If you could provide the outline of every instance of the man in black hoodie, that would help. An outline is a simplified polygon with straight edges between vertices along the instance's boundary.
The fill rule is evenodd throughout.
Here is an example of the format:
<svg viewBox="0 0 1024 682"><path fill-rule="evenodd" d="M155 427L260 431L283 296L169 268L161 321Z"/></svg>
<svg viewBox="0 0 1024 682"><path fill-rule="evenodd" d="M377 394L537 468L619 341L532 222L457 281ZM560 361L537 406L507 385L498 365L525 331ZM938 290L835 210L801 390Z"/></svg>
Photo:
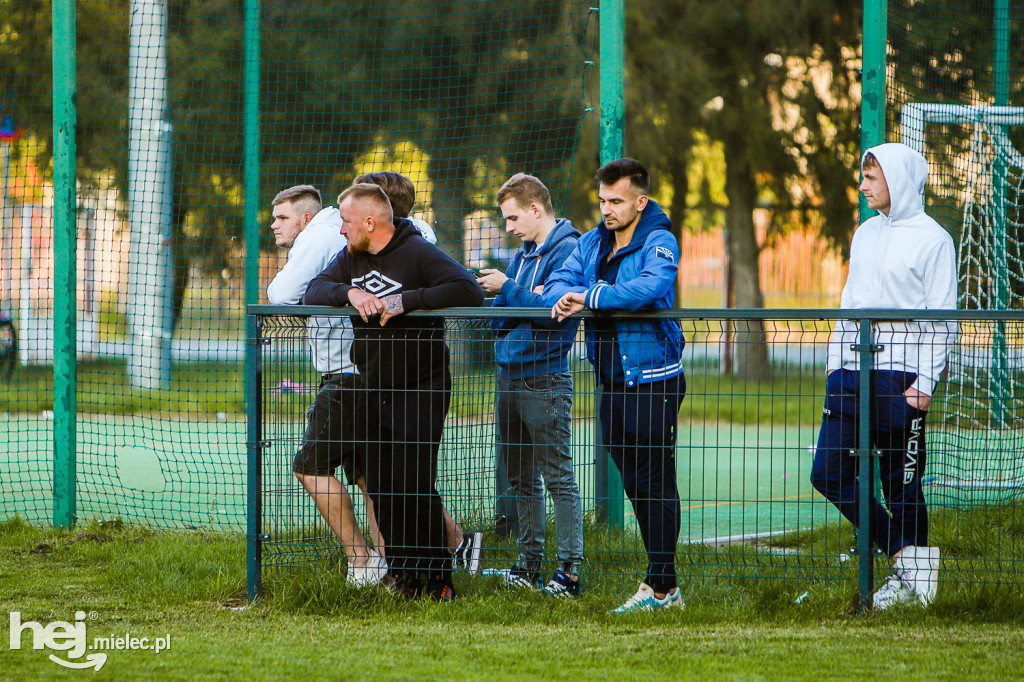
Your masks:
<svg viewBox="0 0 1024 682"><path fill-rule="evenodd" d="M412 597L421 591L423 574L427 575L427 594L444 602L456 597L451 582L450 559L440 497L436 488L437 456L450 399L451 381L443 318L404 317L403 313L421 309L482 305L483 293L466 269L424 239L408 219L395 218L387 195L377 185L356 184L339 194L338 204L348 245L328 268L310 283L302 302L313 305L353 306L359 315L352 317L355 335L351 353L365 384L357 408L357 440L363 444L367 485L389 553L389 562L401 593Z"/></svg>

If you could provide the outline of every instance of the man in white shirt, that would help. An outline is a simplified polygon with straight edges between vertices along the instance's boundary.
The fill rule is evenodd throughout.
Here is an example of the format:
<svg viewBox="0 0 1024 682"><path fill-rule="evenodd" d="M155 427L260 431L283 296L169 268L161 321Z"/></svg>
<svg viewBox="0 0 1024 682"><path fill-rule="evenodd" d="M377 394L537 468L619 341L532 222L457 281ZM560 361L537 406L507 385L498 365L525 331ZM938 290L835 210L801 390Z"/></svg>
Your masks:
<svg viewBox="0 0 1024 682"><path fill-rule="evenodd" d="M354 329L347 317L310 317L308 324L313 364L322 377L315 400L307 412L308 423L301 446L293 462L293 471L342 545L348 559L348 582L355 586L373 585L383 579L389 569L384 558L368 546L355 516L353 503L346 487L335 475L338 465L342 466L349 484L357 484L363 491L369 525L376 546L383 546L373 513L362 470L357 461L354 434L355 393L359 388L359 376L350 355ZM326 268L347 243L341 232L342 221L337 207L322 208L320 191L309 185L300 185L281 191L273 200L273 231L278 246L289 249L288 262L268 286L267 295L272 304L298 304L311 280Z"/></svg>
<svg viewBox="0 0 1024 682"><path fill-rule="evenodd" d="M876 322L872 342L882 347L875 355L871 381L875 422L871 436L873 445L880 451L880 474L886 506L873 499L874 532L878 547L894 560L893 574L872 600L879 610L901 603L930 604L936 593L940 548L928 546L928 513L921 483L925 467L925 418L956 333L956 323L937 321ZM879 212L860 226L852 239L849 275L840 300L842 309L955 309L957 273L954 242L948 233L925 213L921 197L929 169L923 155L902 144L890 143L871 148L863 155L861 190L870 208ZM859 460L850 453L858 447L859 354L850 347L859 343L858 325L848 319L836 323L828 353L826 396L820 433L811 474L811 482L855 527L859 526L857 483Z"/></svg>

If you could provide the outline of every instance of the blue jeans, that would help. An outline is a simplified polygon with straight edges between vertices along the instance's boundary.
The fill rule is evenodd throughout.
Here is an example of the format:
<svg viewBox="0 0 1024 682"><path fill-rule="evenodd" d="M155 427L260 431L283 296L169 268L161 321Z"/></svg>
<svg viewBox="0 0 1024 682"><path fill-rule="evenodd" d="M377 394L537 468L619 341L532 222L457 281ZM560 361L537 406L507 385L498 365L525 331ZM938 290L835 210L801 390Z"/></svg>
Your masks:
<svg viewBox="0 0 1024 682"><path fill-rule="evenodd" d="M509 481L516 496L519 532L519 565L531 572L539 572L545 544L546 516L541 477L554 503L557 544L557 559L560 569L572 574L578 573L583 557L582 507L579 489L575 479L570 449L573 382L570 373L557 373L512 380L499 376L496 406L496 421L500 448L504 455Z"/></svg>
<svg viewBox="0 0 1024 682"><path fill-rule="evenodd" d="M881 451L879 466L882 489L888 508L888 512L876 498L871 501L874 533L878 547L891 557L908 545L928 545L928 515L921 481L926 465L925 438L925 412L909 405L903 392L917 379L917 374L898 371L873 371L871 375L875 422L871 435L873 445ZM839 369L828 375L823 418L811 474L812 485L833 504L856 527L860 526L858 495L859 458L852 455L858 444L860 376L858 371Z"/></svg>

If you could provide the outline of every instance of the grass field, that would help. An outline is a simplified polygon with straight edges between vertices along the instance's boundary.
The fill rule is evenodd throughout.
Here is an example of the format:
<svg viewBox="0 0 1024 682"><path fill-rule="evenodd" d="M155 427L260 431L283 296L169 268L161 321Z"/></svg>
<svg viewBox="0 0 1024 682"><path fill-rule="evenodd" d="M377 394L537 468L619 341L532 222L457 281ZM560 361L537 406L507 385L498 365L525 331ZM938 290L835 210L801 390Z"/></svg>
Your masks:
<svg viewBox="0 0 1024 682"><path fill-rule="evenodd" d="M21 650L8 650L7 628L0 637L0 679L74 679L88 674L100 679L223 680L360 679L471 680L582 680L788 679L1018 680L1024 659L1024 603L1018 590L945 584L932 609L863 615L852 614L853 586L849 581L824 584L721 581L684 587L689 607L675 612L614 617L604 612L623 597L623 584L595 585L572 603L547 600L538 595L499 593L489 579L459 576L460 600L450 605L400 601L378 590L347 590L337 569L283 573L270 581L268 599L244 610L243 540L240 536L195 532L160 533L113 523L84 526L75 532L36 529L14 519L0 525L0 608L43 624L73 620L76 609L86 613L87 638L117 636L171 637L166 651L107 651L108 659L99 673L67 670L48 660L48 651L30 649L31 632L23 633ZM811 594L797 605L793 600L806 590Z"/></svg>

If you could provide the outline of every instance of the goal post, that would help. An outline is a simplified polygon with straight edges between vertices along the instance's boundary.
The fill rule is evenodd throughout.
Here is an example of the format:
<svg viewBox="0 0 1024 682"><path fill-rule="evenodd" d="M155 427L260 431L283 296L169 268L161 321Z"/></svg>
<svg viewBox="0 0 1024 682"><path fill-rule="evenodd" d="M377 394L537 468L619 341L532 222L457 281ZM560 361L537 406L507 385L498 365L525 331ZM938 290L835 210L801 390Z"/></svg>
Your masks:
<svg viewBox="0 0 1024 682"><path fill-rule="evenodd" d="M947 209L947 219L960 215L957 238L958 308L967 309L1009 310L1024 307L1024 156L1019 149L1024 129L1024 107L911 102L900 108L900 140L921 153L933 164L934 180L924 191L935 193L931 201ZM948 369L950 384L959 388L947 397L950 421L950 448L960 451L967 436L975 457L995 457L997 452L1020 451L1024 434L1017 435L1020 425L1020 395L1024 395L1024 359L1013 353L1007 339L1022 332L1002 320L988 325L965 325L949 358ZM1008 462L982 475L983 463L969 457L941 478L948 487L1022 489L1024 460ZM993 449L994 438L1001 444Z"/></svg>

